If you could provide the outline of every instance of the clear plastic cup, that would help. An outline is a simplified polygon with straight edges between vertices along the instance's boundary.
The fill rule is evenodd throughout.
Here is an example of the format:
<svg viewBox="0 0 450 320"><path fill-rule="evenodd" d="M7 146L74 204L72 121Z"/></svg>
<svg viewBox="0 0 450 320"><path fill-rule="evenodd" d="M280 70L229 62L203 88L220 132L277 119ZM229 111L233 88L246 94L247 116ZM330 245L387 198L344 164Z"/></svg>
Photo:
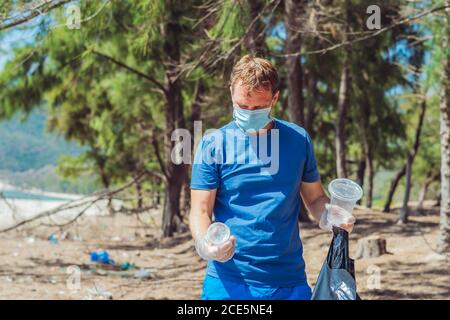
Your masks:
<svg viewBox="0 0 450 320"><path fill-rule="evenodd" d="M330 224L339 226L340 224L347 223L349 217L350 218L357 201L361 198L363 194L363 190L358 184L353 181L349 179L341 178L337 178L329 183L328 190L331 196L331 205L336 205L344 209L349 215L348 217L336 215L328 215L327 217Z"/></svg>
<svg viewBox="0 0 450 320"><path fill-rule="evenodd" d="M220 222L213 222L209 227L206 234L206 239L209 243L217 246L222 244L229 240L231 234L230 231L229 227L225 224Z"/></svg>

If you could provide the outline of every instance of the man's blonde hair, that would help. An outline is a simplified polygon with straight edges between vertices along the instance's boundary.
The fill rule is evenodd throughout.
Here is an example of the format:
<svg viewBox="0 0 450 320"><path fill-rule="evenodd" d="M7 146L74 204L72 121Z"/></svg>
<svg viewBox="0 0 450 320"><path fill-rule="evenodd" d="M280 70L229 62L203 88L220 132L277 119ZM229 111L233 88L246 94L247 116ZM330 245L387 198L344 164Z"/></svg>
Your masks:
<svg viewBox="0 0 450 320"><path fill-rule="evenodd" d="M271 90L274 95L278 90L278 75L276 70L270 61L250 55L245 55L236 63L232 70L229 83L232 89L235 83L239 81L251 91L254 90Z"/></svg>

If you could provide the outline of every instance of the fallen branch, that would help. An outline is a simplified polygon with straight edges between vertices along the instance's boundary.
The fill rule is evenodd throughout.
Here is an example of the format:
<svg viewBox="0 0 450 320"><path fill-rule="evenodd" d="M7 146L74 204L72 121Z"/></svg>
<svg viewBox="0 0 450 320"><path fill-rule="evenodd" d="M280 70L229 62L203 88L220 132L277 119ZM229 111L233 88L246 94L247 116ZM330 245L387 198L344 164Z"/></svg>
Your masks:
<svg viewBox="0 0 450 320"><path fill-rule="evenodd" d="M106 190L100 191L87 196L83 197L79 199L73 200L63 204L53 209L42 212L31 218L22 221L13 226L0 230L0 234L17 228L21 226L45 217L50 217L56 214L66 210L78 208L87 205L75 217L68 222L61 225L55 225L58 226L62 226L66 225L75 221L85 213L87 209L96 203L101 200L105 200L112 199L114 195L119 193L134 185L138 181L147 175L148 171L144 171L139 174L131 181L127 183L121 187L112 191Z"/></svg>

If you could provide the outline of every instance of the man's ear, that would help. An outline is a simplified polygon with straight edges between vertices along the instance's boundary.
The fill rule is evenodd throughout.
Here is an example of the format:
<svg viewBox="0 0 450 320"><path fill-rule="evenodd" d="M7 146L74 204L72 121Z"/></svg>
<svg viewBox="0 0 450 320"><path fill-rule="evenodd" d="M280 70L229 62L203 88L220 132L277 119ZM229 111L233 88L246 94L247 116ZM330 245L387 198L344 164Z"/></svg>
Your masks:
<svg viewBox="0 0 450 320"><path fill-rule="evenodd" d="M274 103L273 104L275 105L277 103L279 96L280 91L278 90L274 95L274 99L273 97L274 101L273 99Z"/></svg>
<svg viewBox="0 0 450 320"><path fill-rule="evenodd" d="M273 99L273 103L271 107L270 114L270 116L273 116L274 110L274 108L277 102L279 97L279 92L280 92L279 90L274 94Z"/></svg>

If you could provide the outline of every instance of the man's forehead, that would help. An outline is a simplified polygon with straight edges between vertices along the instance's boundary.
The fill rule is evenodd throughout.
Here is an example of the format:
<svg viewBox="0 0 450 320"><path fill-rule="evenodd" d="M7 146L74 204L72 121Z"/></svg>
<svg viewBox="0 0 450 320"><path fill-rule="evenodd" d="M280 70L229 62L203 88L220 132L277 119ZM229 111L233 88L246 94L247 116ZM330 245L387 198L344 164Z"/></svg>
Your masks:
<svg viewBox="0 0 450 320"><path fill-rule="evenodd" d="M270 100L273 98L271 90L269 89L260 88L256 89L251 89L247 86L243 85L239 82L232 87L233 98L237 99L248 100L248 99L255 100L262 100L260 101Z"/></svg>

